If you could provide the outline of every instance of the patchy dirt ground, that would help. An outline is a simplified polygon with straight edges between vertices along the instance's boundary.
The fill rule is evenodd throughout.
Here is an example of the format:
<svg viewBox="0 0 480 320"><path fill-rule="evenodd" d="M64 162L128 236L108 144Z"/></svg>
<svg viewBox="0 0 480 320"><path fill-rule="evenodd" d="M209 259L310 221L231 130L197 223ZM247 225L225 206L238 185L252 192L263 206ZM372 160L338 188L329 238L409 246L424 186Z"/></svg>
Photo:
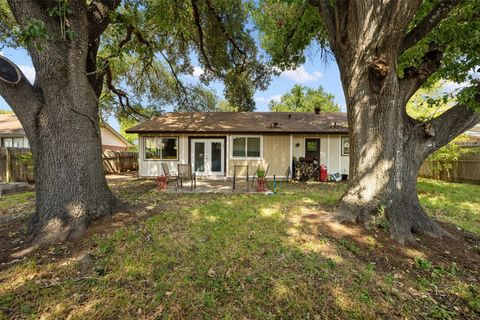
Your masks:
<svg viewBox="0 0 480 320"><path fill-rule="evenodd" d="M137 223L141 220L158 212L159 207L149 203L129 205L128 202L120 203L111 216L105 217L91 224L86 231L85 236L77 241L64 244L58 244L54 250L51 248L45 248L35 249L30 252L32 246L28 243L29 237L29 233L28 226L29 220L34 211L35 201L34 194L29 192L26 196L12 195L6 197L17 197L20 203L11 202L4 207L0 207L0 270L4 268L33 256L40 261L52 259L67 258L75 255L88 249L91 245L90 241L93 236L99 234L107 234L117 229L133 223ZM125 184L131 185L132 183L136 186L138 194L146 193L152 190L152 183L149 181L141 181L136 179L133 175L127 174L123 175L113 175L109 176L109 184L113 192L122 198L121 194L125 189Z"/></svg>
<svg viewBox="0 0 480 320"><path fill-rule="evenodd" d="M377 227L367 230L358 226L326 223L323 218L342 194L344 186L340 184L287 184L274 196L255 195L163 194L156 193L153 181L121 179L111 180L111 189L126 204L115 213L92 224L81 240L21 254L28 248L26 223L33 210L33 194L17 199L15 205L0 207L0 318L81 318L108 319L121 317L131 319L208 319L212 318L251 319L293 318L307 319L480 319L480 270L480 237L448 223L441 223L451 234L452 238L436 239L419 236L417 245L404 247L391 241L386 230ZM436 188L433 195L449 197ZM473 198L471 203L480 202L480 198ZM433 207L437 214L442 208Z"/></svg>

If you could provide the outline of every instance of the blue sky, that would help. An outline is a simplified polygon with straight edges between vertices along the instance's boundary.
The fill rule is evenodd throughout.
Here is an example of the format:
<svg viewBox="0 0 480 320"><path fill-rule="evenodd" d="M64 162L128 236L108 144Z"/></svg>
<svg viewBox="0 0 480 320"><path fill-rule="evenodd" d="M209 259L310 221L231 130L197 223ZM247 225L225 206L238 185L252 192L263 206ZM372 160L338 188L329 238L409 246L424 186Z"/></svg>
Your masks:
<svg viewBox="0 0 480 320"><path fill-rule="evenodd" d="M313 88L318 88L321 84L326 92L334 94L336 102L341 106L342 111L345 111L345 100L339 74L338 68L334 60L330 60L327 64L323 58L317 57L308 57L306 63L294 70L283 71L279 76L273 78L271 83L266 91L257 91L254 96L256 103L257 111L268 111L268 104L271 99L279 99L281 95L289 91L295 84L299 84ZM16 49L4 48L2 52L3 55L17 64L29 80L33 81L35 75L35 71L32 65L31 60L26 51L22 49ZM223 98L223 84L216 82L208 86L215 91L220 98ZM0 110L11 110L8 105L0 96ZM118 123L114 118L106 119L114 128L118 129ZM201 74L202 69L196 66L195 70L193 80Z"/></svg>

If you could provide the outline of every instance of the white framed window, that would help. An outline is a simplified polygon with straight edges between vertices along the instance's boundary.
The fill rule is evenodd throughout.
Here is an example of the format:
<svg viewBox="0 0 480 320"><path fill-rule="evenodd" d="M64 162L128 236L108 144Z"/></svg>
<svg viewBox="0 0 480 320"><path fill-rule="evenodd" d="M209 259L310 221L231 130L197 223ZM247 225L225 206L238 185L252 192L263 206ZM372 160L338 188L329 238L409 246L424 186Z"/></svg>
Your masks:
<svg viewBox="0 0 480 320"><path fill-rule="evenodd" d="M24 146L24 139L22 138L13 138L13 143L12 143L14 148L23 148Z"/></svg>
<svg viewBox="0 0 480 320"><path fill-rule="evenodd" d="M341 139L341 155L344 156L348 156L350 152L349 151L349 137L347 136L342 136Z"/></svg>
<svg viewBox="0 0 480 320"><path fill-rule="evenodd" d="M144 160L178 160L178 137L144 137Z"/></svg>
<svg viewBox="0 0 480 320"><path fill-rule="evenodd" d="M230 145L230 159L263 159L263 136L231 136Z"/></svg>
<svg viewBox="0 0 480 320"><path fill-rule="evenodd" d="M11 138L3 138L2 141L3 139L2 147L9 148L13 147L13 139Z"/></svg>

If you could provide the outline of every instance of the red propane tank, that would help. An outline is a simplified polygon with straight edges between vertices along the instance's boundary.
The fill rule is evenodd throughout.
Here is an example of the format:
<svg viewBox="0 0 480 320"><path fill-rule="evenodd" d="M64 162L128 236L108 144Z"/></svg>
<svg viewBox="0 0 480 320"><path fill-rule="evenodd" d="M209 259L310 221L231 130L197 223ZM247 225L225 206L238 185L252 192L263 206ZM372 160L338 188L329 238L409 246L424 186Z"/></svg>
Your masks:
<svg viewBox="0 0 480 320"><path fill-rule="evenodd" d="M320 167L320 181L323 182L327 182L328 176L327 169L326 165L322 164Z"/></svg>

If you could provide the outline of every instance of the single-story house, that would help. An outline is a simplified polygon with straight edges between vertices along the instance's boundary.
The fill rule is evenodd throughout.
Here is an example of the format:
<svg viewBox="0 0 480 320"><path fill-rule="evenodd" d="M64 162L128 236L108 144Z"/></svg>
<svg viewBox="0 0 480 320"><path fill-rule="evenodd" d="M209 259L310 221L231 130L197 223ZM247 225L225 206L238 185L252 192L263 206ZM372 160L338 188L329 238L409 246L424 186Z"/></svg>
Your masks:
<svg viewBox="0 0 480 320"><path fill-rule="evenodd" d="M0 147L29 148L29 143L22 126L14 113L10 114L0 114ZM102 121L100 125L102 145L102 150L108 150L127 151L129 147L132 147L131 143L115 130L107 123Z"/></svg>
<svg viewBox="0 0 480 320"><path fill-rule="evenodd" d="M305 158L314 159L327 166L329 173L349 174L349 151L347 118L346 113L270 112L170 112L139 124L125 131L129 133L137 133L139 137L139 177L153 177L163 174L161 163L167 163L171 171L176 171L177 164L191 164L198 176L230 178L234 175L234 165L248 165L251 176L259 166L265 167L269 164L268 176L284 177L294 158Z"/></svg>
<svg viewBox="0 0 480 320"><path fill-rule="evenodd" d="M472 129L470 129L465 132L467 136L475 137L479 137L480 139L480 124L475 125Z"/></svg>
<svg viewBox="0 0 480 320"><path fill-rule="evenodd" d="M480 124L477 124L477 125L473 127L465 132L466 139L465 140L458 143L458 145L465 147L479 147L480 145Z"/></svg>

